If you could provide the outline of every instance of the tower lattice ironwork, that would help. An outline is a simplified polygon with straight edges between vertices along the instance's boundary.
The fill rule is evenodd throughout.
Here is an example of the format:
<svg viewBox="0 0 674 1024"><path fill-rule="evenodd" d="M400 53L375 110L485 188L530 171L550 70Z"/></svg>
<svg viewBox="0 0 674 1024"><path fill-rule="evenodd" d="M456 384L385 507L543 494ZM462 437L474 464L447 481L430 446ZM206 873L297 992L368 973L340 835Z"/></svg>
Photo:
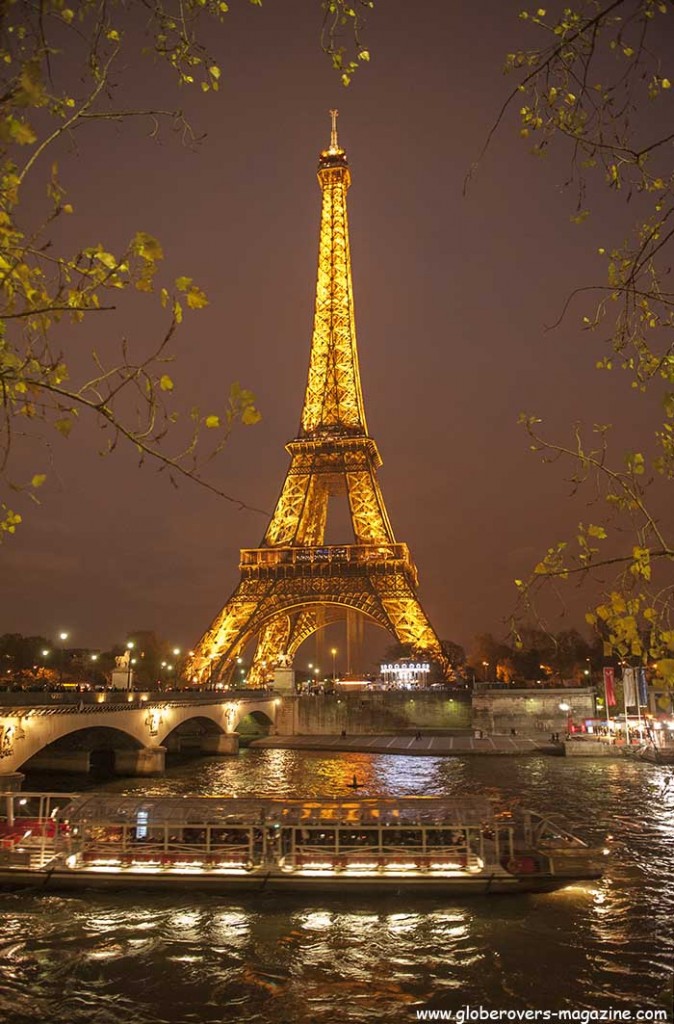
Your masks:
<svg viewBox="0 0 674 1024"><path fill-rule="evenodd" d="M339 145L336 124L337 112L333 110L330 146L320 154L318 173L322 202L314 324L307 385L298 436L285 447L292 458L277 504L259 548L241 550L240 583L197 645L187 670L194 681L228 678L244 648L255 635L258 639L248 685L264 684L275 664L291 662L302 642L325 625L358 613L392 633L399 641L446 664L440 643L417 597L418 575L406 544L396 542L376 474L382 462L375 442L368 434L358 365L346 198L351 179L345 151ZM342 545L324 545L329 497L337 495L347 496L354 542Z"/></svg>

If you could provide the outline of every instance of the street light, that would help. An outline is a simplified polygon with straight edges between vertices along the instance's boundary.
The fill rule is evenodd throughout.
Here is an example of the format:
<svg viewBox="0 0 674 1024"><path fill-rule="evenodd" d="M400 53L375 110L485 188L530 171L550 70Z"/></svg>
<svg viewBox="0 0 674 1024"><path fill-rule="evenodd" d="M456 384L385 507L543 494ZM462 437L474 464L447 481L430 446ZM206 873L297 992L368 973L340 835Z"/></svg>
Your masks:
<svg viewBox="0 0 674 1024"><path fill-rule="evenodd" d="M332 674L333 684L336 677L336 663L335 658L336 660L337 649L333 647L331 650L332 660L332 667L333 669Z"/></svg>
<svg viewBox="0 0 674 1024"><path fill-rule="evenodd" d="M65 651L63 646L64 642L68 639L69 633L65 631L61 631L59 634L60 646L59 673L59 684L63 683L65 655Z"/></svg>
<svg viewBox="0 0 674 1024"><path fill-rule="evenodd" d="M127 693L131 688L132 663L136 663L134 658L133 662L132 662L131 653L135 646L134 641L127 641L126 645L127 651Z"/></svg>

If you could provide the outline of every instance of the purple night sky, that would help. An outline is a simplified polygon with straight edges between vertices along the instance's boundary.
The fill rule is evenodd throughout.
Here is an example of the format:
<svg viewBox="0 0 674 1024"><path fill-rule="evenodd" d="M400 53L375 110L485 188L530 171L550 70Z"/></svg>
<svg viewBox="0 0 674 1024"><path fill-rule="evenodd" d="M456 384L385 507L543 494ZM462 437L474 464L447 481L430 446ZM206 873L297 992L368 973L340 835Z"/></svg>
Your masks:
<svg viewBox="0 0 674 1024"><path fill-rule="evenodd" d="M467 644L477 631L501 632L515 601L514 577L525 576L547 547L593 516L571 493L562 466L543 466L516 420L521 410L538 414L559 438L575 420L639 425L640 407L626 380L594 371L602 344L579 331L580 304L556 330L547 331L573 287L602 278L604 267L595 249L616 239L600 233L614 215L608 198L584 225L571 224L575 196L562 188L568 167L555 159L537 160L519 138L515 109L491 145L464 197L463 182L513 82L502 74L505 52L539 41L519 18L520 0L490 0L475 6L452 0L380 0L364 35L373 58L344 90L319 47L319 0L251 6L240 0L208 42L223 72L219 94L176 93L168 72L147 62L123 75L122 102L144 91L143 106L184 107L202 142L190 149L167 126L152 140L145 124L99 125L59 157L61 179L76 210L67 225L76 246L101 242L113 252L140 229L158 237L165 250L159 285L189 274L208 293L209 307L186 316L175 345L176 404L215 412L235 379L253 390L264 419L255 427L239 428L209 470L210 480L247 504L272 511L289 460L282 446L297 432L309 358L320 205L315 172L319 150L329 142L329 107L339 107L339 133L353 173L349 207L359 355L369 429L385 460L379 476L396 537L408 544L420 571L420 598L440 637ZM39 508L23 508L24 526L1 549L0 632L53 634L67 628L74 646L108 647L136 629L154 629L173 644L193 645L238 582L238 549L259 544L266 517L232 506L188 481L175 488L149 464L140 470L130 450L99 458L105 435L83 421L68 440L50 435L51 454L38 442L22 445L22 474L48 473ZM159 336L167 320L156 299L131 294L72 341L82 352L115 344L123 335L142 349ZM565 626L582 625L582 605L572 591ZM378 633L382 651L391 640Z"/></svg>

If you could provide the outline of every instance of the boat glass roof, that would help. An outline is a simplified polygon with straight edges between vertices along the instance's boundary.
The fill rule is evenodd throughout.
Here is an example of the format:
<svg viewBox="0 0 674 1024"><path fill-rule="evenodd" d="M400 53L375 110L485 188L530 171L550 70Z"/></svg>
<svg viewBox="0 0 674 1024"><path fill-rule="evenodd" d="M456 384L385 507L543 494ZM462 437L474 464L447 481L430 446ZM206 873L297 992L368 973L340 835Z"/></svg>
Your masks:
<svg viewBox="0 0 674 1024"><path fill-rule="evenodd" d="M61 811L61 816L73 823L136 823L139 814L147 815L148 822L191 825L226 824L306 824L317 823L375 825L379 823L405 826L420 825L481 826L494 820L494 805L488 798L474 797L459 800L430 797L292 800L268 798L200 797L191 796L171 797L123 796L107 793L82 795Z"/></svg>

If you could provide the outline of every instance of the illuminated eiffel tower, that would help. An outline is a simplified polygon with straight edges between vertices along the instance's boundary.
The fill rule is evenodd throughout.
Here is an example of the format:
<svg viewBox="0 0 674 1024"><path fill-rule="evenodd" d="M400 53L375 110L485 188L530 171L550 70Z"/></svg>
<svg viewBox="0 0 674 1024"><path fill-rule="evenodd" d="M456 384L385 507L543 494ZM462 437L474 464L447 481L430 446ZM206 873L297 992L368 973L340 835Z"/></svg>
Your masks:
<svg viewBox="0 0 674 1024"><path fill-rule="evenodd" d="M331 622L347 619L347 627L366 618L392 633L398 641L447 665L437 637L417 598L418 574L406 544L396 542L376 476L381 459L375 442L368 434L358 366L346 199L351 177L345 152L339 145L336 126L337 111L333 111L330 147L321 153L318 168L322 205L314 324L307 385L298 436L285 447L292 458L276 507L259 548L241 550L240 582L197 646L187 670L194 683L229 678L246 645L257 634L257 646L248 679L250 685L264 685L277 664L290 664L302 642ZM324 545L329 496L347 495L354 544Z"/></svg>

